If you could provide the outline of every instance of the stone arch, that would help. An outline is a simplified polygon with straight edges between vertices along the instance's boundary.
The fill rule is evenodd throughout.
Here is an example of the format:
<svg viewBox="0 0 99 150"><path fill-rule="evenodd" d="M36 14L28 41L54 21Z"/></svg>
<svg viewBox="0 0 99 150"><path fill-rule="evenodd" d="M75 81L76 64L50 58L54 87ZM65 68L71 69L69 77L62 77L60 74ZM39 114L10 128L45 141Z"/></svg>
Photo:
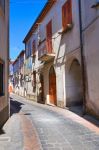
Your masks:
<svg viewBox="0 0 99 150"><path fill-rule="evenodd" d="M39 93L38 96L38 102L41 103L45 103L44 98L44 77L42 73L41 74L40 72L39 77L38 90L39 90L38 93Z"/></svg>
<svg viewBox="0 0 99 150"><path fill-rule="evenodd" d="M68 70L66 73L66 104L67 106L78 105L83 103L83 94L82 90L83 92L82 83L82 72L80 62L79 63L78 59L74 58L75 59L71 59L73 60L69 63Z"/></svg>
<svg viewBox="0 0 99 150"><path fill-rule="evenodd" d="M77 60L80 66L81 66L81 62L80 58L76 56L71 56L73 57L68 58L66 62L66 71L69 72L71 66L74 60Z"/></svg>

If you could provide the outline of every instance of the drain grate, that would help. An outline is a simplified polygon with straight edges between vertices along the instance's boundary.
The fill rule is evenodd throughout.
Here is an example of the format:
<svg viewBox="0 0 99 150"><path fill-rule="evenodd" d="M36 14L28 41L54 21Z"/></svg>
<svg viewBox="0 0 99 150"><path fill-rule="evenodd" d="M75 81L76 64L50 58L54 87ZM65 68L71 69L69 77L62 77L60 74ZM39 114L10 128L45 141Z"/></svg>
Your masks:
<svg viewBox="0 0 99 150"><path fill-rule="evenodd" d="M0 137L0 143L1 141L4 142L2 141L6 142L10 142L11 140L11 138L9 137Z"/></svg>

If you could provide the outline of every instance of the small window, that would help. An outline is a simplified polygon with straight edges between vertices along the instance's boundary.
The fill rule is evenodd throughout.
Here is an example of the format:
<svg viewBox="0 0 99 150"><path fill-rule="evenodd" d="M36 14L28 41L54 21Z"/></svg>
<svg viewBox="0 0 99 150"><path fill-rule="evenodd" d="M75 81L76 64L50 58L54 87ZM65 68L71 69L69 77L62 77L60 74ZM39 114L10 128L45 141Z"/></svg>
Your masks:
<svg viewBox="0 0 99 150"><path fill-rule="evenodd" d="M28 56L31 56L31 42L29 40L28 45Z"/></svg>
<svg viewBox="0 0 99 150"><path fill-rule="evenodd" d="M69 28L72 23L72 0L67 0L63 6L62 7L62 22L63 30L65 30Z"/></svg>
<svg viewBox="0 0 99 150"><path fill-rule="evenodd" d="M31 51L31 42L29 41L30 42L26 43L26 58L30 57L32 52Z"/></svg>
<svg viewBox="0 0 99 150"><path fill-rule="evenodd" d="M34 71L33 74L33 80L32 84L33 88L33 92L37 91L36 90L36 71Z"/></svg>
<svg viewBox="0 0 99 150"><path fill-rule="evenodd" d="M32 44L32 52L33 56L35 56L36 48L36 44L35 39Z"/></svg>
<svg viewBox="0 0 99 150"><path fill-rule="evenodd" d="M33 85L35 88L36 84L36 71L34 71L33 74Z"/></svg>
<svg viewBox="0 0 99 150"><path fill-rule="evenodd" d="M3 96L4 94L4 73L3 75L4 70L4 66L2 62L0 60L0 96Z"/></svg>
<svg viewBox="0 0 99 150"><path fill-rule="evenodd" d="M5 13L5 0L0 0L0 7L3 13Z"/></svg>

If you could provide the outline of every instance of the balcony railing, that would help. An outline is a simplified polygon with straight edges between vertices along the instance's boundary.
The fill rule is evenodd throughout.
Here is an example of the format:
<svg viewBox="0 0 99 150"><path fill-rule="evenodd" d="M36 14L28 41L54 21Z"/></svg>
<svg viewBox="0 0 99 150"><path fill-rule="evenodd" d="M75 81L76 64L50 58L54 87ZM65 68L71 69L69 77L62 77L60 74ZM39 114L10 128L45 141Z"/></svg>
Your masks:
<svg viewBox="0 0 99 150"><path fill-rule="evenodd" d="M48 46L47 42L45 41L47 40L45 40L41 42L38 48L38 59L42 61L48 61L52 59L54 59L55 55L52 51L52 47L53 46L49 47L51 45Z"/></svg>

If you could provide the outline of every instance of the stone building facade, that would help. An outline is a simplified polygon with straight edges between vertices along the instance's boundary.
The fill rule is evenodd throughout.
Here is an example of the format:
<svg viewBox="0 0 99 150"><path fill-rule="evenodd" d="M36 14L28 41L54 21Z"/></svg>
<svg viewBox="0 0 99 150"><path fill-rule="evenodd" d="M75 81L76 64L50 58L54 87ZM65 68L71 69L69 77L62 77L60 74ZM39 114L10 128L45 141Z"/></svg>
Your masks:
<svg viewBox="0 0 99 150"><path fill-rule="evenodd" d="M8 30L9 24L9 0L0 0L0 128L3 125L8 118L9 116L9 108L8 91L8 77L9 61L9 28Z"/></svg>
<svg viewBox="0 0 99 150"><path fill-rule="evenodd" d="M24 96L24 61L25 59L24 50L22 50L15 61L14 60L13 67L13 76L14 90L15 93L21 96Z"/></svg>
<svg viewBox="0 0 99 150"><path fill-rule="evenodd" d="M83 99L82 78L82 70L81 57L80 40L79 17L79 9L78 1L72 0L63 0L59 1L53 1L49 3L47 3L41 13L38 17L36 21L33 25L26 37L25 36L24 42L26 46L26 51L29 51L28 47L31 47L31 54L33 54L33 57L30 56L33 62L32 64L32 68L30 74L34 74L33 81L34 85L36 81L36 89L34 94L37 98L37 101L53 105L58 105L56 106L64 107L83 103ZM27 46L29 42L31 46ZM33 45L35 41L35 46L33 46ZM31 84L32 82L32 77L31 79ZM34 52L35 50L35 54L34 56ZM32 88L30 87L30 89L34 89ZM36 46L36 51L35 49Z"/></svg>
<svg viewBox="0 0 99 150"><path fill-rule="evenodd" d="M98 67L98 36L99 28L98 30L99 22L99 0L77 0L79 1L71 0L63 0L59 1L53 1L47 2L40 14L29 31L24 40L25 46L26 47L25 52L26 56L25 63L25 80L26 78L25 87L25 96L38 102L52 105L56 105L60 107L68 107L76 105L82 105L83 111L87 111L99 117L98 86L99 88L98 79L99 74Z"/></svg>

